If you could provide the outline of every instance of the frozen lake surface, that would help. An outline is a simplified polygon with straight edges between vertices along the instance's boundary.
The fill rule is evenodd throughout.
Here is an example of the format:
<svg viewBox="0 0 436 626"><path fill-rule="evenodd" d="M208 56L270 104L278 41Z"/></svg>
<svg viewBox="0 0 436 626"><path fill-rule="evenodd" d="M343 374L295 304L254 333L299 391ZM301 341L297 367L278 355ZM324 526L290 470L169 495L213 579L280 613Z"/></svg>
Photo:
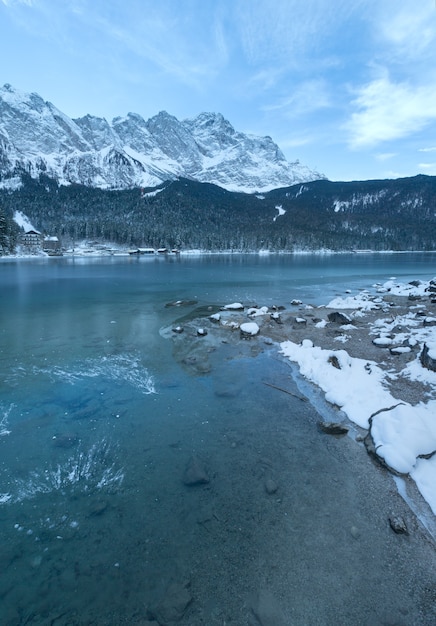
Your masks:
<svg viewBox="0 0 436 626"><path fill-rule="evenodd" d="M304 401L278 345L266 345L261 338L216 346L205 369L176 357L173 342L162 331L197 310L232 303L288 306L294 298L317 306L345 293L396 277L403 282L434 276L436 254L352 254L346 255L257 256L252 255L146 258L63 259L0 260L0 522L2 534L0 553L0 623L5 625L44 624L66 625L177 624L184 626L242 626L426 624L436 623L435 547L398 494L392 478L368 458L353 440L324 437L317 428L320 405ZM408 517L410 536L394 535L387 521L391 513ZM193 461L205 478L201 485L185 485L186 467ZM271 385L291 391L284 395Z"/></svg>

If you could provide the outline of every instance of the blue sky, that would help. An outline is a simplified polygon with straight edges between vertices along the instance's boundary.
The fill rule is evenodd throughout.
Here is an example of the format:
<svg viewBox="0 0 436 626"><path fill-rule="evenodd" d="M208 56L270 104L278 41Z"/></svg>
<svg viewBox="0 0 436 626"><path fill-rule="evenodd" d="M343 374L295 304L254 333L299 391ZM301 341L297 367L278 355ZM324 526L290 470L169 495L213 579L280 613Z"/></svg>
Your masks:
<svg viewBox="0 0 436 626"><path fill-rule="evenodd" d="M134 111L147 119L163 109L181 119L197 116L202 111L221 112L237 130L273 137L290 161L297 159L334 180L360 180L436 173L436 0L0 0L0 84L9 83L21 91L36 92L72 118L90 113L108 119Z"/></svg>

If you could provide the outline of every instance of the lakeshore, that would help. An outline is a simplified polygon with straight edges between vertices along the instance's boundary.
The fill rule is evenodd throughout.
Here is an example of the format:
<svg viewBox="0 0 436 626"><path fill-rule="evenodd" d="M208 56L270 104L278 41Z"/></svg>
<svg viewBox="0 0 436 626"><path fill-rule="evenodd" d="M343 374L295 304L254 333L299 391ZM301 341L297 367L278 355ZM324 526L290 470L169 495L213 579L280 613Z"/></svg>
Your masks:
<svg viewBox="0 0 436 626"><path fill-rule="evenodd" d="M397 477L398 486L432 535L436 539L436 454L436 368L425 367L422 361L423 346L429 346L434 356L436 344L436 281L431 279L404 284L391 280L354 295L345 294L332 300L324 306L315 307L297 300L271 307L237 302L202 310L200 318L196 318L196 311L180 319L172 329L163 331L166 336L173 335L176 356L185 365L198 372L208 371L208 356L220 342L231 343L253 339L253 351L274 342L282 355L298 365L300 375L321 389L327 402L337 408L337 422L348 422L351 427L351 436L358 442L366 441L368 451ZM184 302L175 302L174 306L181 306Z"/></svg>

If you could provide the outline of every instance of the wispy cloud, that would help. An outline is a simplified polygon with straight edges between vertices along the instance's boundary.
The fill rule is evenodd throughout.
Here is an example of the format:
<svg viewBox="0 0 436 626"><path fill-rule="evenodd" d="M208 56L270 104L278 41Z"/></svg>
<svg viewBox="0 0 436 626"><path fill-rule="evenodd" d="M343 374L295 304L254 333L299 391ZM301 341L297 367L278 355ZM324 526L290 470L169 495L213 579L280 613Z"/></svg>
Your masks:
<svg viewBox="0 0 436 626"><path fill-rule="evenodd" d="M280 98L276 103L264 105L262 109L266 111L280 111L284 112L289 116L298 116L331 106L331 103L325 80L314 79L316 80L305 81L294 90L288 96Z"/></svg>
<svg viewBox="0 0 436 626"><path fill-rule="evenodd" d="M326 48L338 42L336 35L350 16L362 4L362 0L335 0L334 10L330 0L313 0L309 3L304 3L299 0L274 0L273 4L264 0L236 0L234 9L235 21L244 53L249 64L256 65L273 61L287 67L296 67L309 64L311 59L318 58L321 64L326 58Z"/></svg>
<svg viewBox="0 0 436 626"><path fill-rule="evenodd" d="M434 2L429 1L404 0L400 3L396 0L384 0L375 7L374 20L375 31L379 38L379 43L389 46L389 51L384 47L383 54L389 53L390 61L396 60L403 65L410 60L416 61L427 55L434 56L436 41L436 7Z"/></svg>
<svg viewBox="0 0 436 626"><path fill-rule="evenodd" d="M20 5L33 6L34 2L34 0L1 0L2 3L6 6Z"/></svg>
<svg viewBox="0 0 436 626"><path fill-rule="evenodd" d="M380 78L375 80L357 90L357 94L350 105L355 109L345 127L349 134L349 144L353 149L376 145L385 141L399 139L421 130L428 124L436 119L436 83L428 85L413 85L408 82L392 82L386 74Z"/></svg>
<svg viewBox="0 0 436 626"><path fill-rule="evenodd" d="M436 147L428 147L426 148L421 148L417 151L422 152L428 153L426 152L436 152Z"/></svg>

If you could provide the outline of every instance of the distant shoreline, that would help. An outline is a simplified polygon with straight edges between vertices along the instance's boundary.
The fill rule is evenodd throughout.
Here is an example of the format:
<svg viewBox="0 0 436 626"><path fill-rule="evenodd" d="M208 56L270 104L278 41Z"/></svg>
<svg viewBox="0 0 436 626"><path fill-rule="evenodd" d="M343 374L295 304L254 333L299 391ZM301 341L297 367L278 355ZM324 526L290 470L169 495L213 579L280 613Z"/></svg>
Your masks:
<svg viewBox="0 0 436 626"><path fill-rule="evenodd" d="M283 250L255 250L251 251L229 250L214 251L210 250L193 249L191 250L181 250L177 252L159 253L156 250L154 253L133 255L139 258L161 258L179 256L183 257L196 256L227 256L247 255L270 256L302 256L355 255L393 255L416 254L436 254L436 250L327 250L329 249L291 251ZM86 252L76 251L66 251L59 255L37 254L6 254L0 255L0 261L4 259L13 260L17 260L21 259L32 260L70 258L103 258L112 257L116 258L133 256L128 249L117 249L119 250L109 251L91 250Z"/></svg>

